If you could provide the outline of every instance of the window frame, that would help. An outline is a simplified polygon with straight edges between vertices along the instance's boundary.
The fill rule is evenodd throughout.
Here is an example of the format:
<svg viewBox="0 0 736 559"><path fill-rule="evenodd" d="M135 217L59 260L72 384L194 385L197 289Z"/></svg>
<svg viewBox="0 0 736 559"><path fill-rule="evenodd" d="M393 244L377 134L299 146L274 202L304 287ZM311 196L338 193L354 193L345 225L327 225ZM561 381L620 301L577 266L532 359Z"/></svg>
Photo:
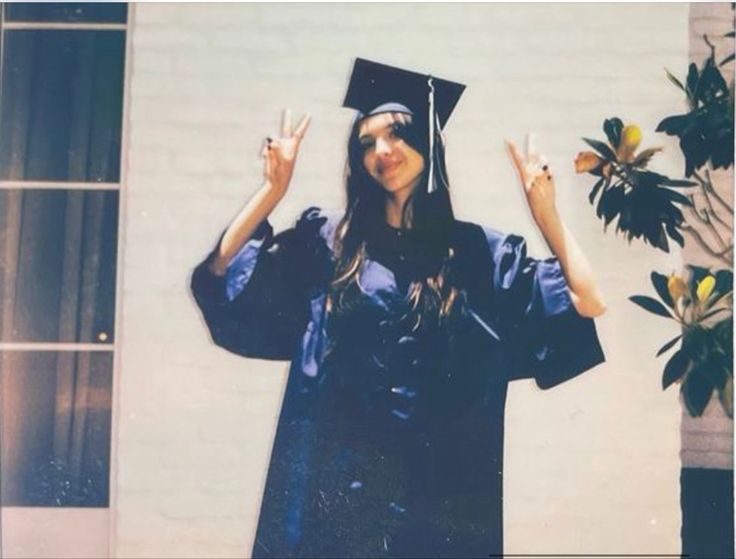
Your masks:
<svg viewBox="0 0 736 559"><path fill-rule="evenodd" d="M46 351L63 352L112 352L112 365L109 488L109 499L106 507L30 507L0 506L0 559L8 551L16 553L21 549L31 555L40 548L38 541L48 536L47 540L41 543L41 548L59 555L76 554L80 549L69 549L70 540L79 542L76 537L69 538L68 529L84 540L82 546L88 555L94 550L114 557L116 534L115 526L117 497L117 441L119 429L119 411L121 353L123 271L127 208L127 190L129 151L132 60L132 31L135 20L135 3L127 3L126 23L102 23L5 21L5 3L0 2L0 77L3 72L5 33L21 30L105 31L124 32L121 130L120 145L120 170L118 182L85 182L0 180L0 189L114 190L118 192L118 215L115 281L114 327L116 335L111 343L47 342L0 342L0 352L9 351L34 352ZM25 533L28 540L28 547L24 544L19 547L15 535L10 549L6 549L7 533L2 532L4 522L17 529L17 533ZM97 526L106 525L107 533L104 537L88 529L89 523L80 519L80 513ZM46 528L43 533L39 533L39 526ZM0 375L0 395L2 392L2 379ZM107 545L102 549L103 539ZM0 97L3 90L0 83Z"/></svg>

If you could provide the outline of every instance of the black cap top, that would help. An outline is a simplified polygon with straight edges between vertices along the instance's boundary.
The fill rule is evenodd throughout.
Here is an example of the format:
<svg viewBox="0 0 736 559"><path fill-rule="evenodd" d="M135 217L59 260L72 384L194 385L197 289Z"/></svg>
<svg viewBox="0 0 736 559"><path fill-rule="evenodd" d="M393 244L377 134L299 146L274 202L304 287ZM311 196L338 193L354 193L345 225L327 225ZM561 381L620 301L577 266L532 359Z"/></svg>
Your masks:
<svg viewBox="0 0 736 559"><path fill-rule="evenodd" d="M464 90L465 85L358 58L355 62L343 106L355 109L366 116L383 112L401 112L401 104L419 117L429 114L430 77L434 90L434 108L441 128L443 128Z"/></svg>

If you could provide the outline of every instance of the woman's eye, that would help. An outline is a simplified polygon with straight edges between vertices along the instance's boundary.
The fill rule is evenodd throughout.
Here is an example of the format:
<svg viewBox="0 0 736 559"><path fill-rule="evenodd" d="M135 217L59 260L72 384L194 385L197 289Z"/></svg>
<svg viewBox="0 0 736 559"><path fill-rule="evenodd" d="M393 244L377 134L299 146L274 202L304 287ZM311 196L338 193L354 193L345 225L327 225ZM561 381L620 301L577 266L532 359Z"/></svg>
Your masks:
<svg viewBox="0 0 736 559"><path fill-rule="evenodd" d="M401 123L394 123L391 127L390 134L391 132L392 137L402 138L404 133L405 127L405 125Z"/></svg>
<svg viewBox="0 0 736 559"><path fill-rule="evenodd" d="M369 150L375 146L375 142L371 141L362 141L360 145L361 145L361 149L364 153L369 151Z"/></svg>

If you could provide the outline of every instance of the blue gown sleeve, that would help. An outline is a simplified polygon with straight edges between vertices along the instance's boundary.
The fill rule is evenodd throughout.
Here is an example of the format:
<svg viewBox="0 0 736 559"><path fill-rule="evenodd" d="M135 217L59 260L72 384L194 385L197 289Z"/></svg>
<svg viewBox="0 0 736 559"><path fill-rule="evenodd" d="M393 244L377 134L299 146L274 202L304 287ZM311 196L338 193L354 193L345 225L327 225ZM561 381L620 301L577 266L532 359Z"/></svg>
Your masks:
<svg viewBox="0 0 736 559"><path fill-rule="evenodd" d="M550 388L580 374L605 360L593 320L579 315L571 301L569 290L558 260L554 258L539 260L528 257L526 243L523 238L515 235L504 235L488 229L486 234L493 260L492 271L493 305L507 362L509 380L533 377L540 388Z"/></svg>
<svg viewBox="0 0 736 559"><path fill-rule="evenodd" d="M303 336L310 314L310 300L324 287L331 276L331 253L324 236L324 225L327 220L317 208L311 208L304 212L295 227L274 236L272 226L266 221L262 223L252 237L230 261L225 275L221 277L214 274L209 267L222 238L208 257L197 266L192 274L190 288L213 340L217 345L237 354L255 358L279 360L291 360L297 351L299 342Z"/></svg>

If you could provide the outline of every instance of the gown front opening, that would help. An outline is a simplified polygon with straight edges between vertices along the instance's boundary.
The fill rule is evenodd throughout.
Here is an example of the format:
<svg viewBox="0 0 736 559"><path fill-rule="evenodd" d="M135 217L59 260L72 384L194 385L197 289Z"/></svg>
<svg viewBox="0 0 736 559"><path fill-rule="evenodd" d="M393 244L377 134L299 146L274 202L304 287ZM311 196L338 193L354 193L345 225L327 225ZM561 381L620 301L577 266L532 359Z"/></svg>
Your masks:
<svg viewBox="0 0 736 559"><path fill-rule="evenodd" d="M194 271L190 285L215 344L245 357L292 361L276 433L252 557L486 557L503 554L502 491L504 408L508 381L533 377L541 388L550 388L604 361L593 320L579 316L573 305L557 259L536 260L527 256L523 238L455 220L452 238L454 283L462 290L462 309L445 329L416 329L407 320L407 290L412 281L433 274L438 263L409 231L380 226L367 241L367 256L359 273L357 304L348 315L335 320L326 313L326 294L334 271L333 238L340 215L309 208L293 228L276 235L265 221L229 264L224 278L212 274L208 266L214 251Z"/></svg>

